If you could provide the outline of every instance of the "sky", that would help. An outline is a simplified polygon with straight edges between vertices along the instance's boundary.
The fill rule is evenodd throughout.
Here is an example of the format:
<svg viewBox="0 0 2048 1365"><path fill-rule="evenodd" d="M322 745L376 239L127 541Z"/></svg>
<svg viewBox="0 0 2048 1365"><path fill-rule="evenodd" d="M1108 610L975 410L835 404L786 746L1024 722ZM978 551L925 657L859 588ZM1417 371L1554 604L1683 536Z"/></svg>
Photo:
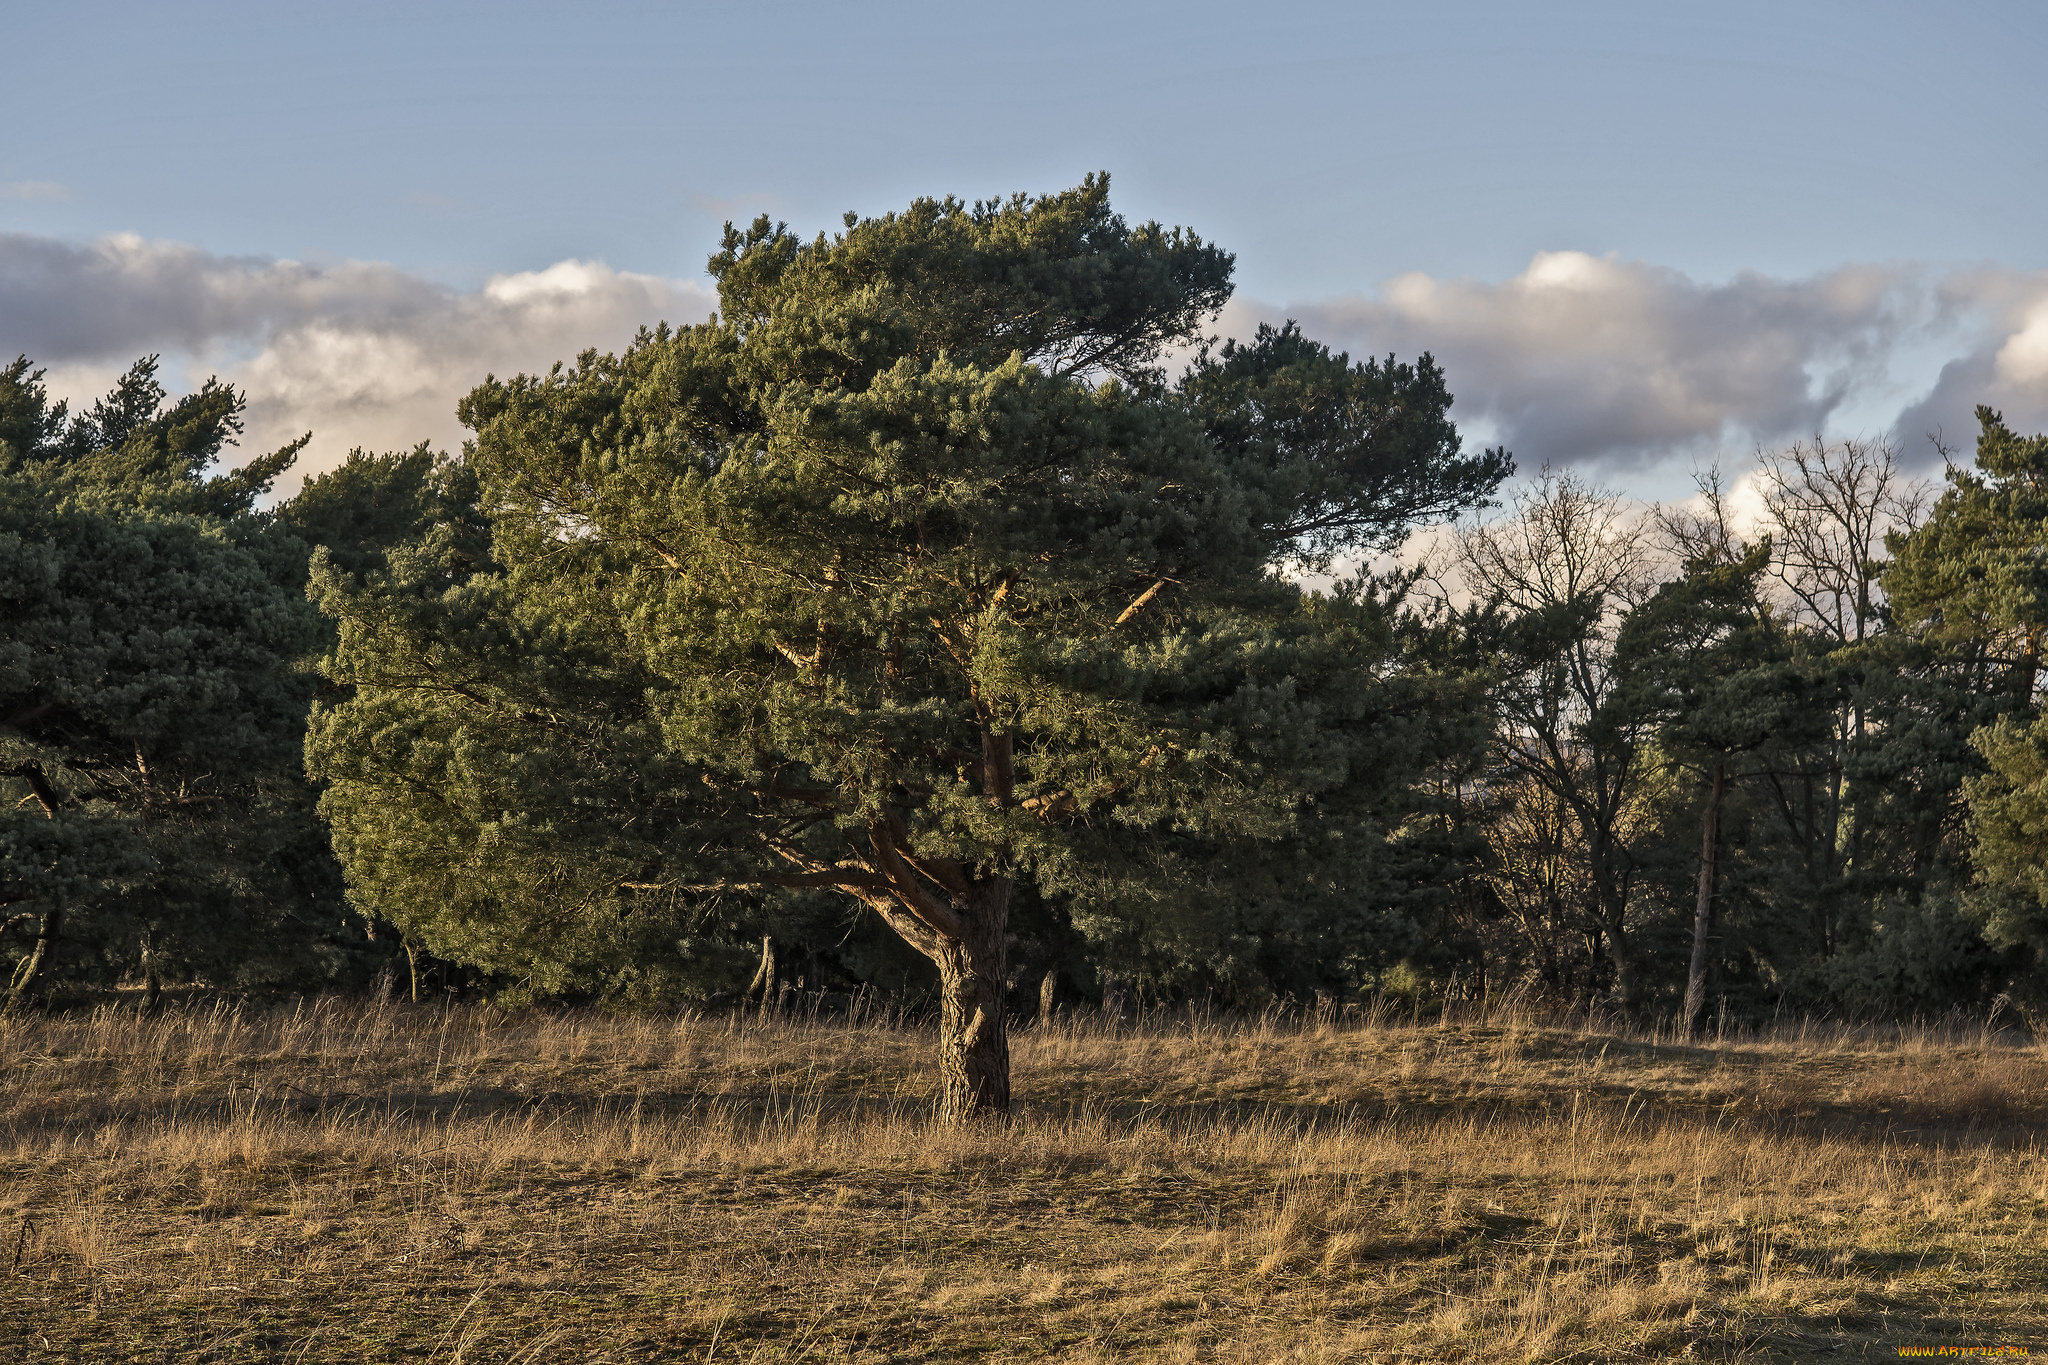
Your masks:
<svg viewBox="0 0 2048 1365"><path fill-rule="evenodd" d="M86 1L9 12L10 69L0 104L0 353L35 359L56 392L87 398L139 355L160 351L175 389L219 373L251 395L249 450L313 430L306 468L327 468L349 449L459 444L454 401L478 380L625 344L641 324L698 321L714 306L703 267L724 221L766 213L808 233L929 196L1051 191L1108 169L1120 213L1187 226L1236 253L1238 294L1213 328L1232 336L1284 318L1353 355L1431 352L1444 364L1467 438L1649 498L1682 493L1694 471L1812 434L1892 437L1909 463L1939 469L1931 432L1966 455L1981 401L2027 432L2048 427L2048 8L2038 4L1740 3L1149 4L401 5L99 4Z"/></svg>

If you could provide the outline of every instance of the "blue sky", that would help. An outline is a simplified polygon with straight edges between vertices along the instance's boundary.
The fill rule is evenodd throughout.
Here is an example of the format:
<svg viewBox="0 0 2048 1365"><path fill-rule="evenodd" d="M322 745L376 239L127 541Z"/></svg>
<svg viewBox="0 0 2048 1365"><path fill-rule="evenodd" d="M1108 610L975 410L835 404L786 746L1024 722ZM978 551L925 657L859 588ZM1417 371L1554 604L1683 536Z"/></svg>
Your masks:
<svg viewBox="0 0 2048 1365"><path fill-rule="evenodd" d="M1186 224L1238 253L1240 295L1224 330L1290 315L1353 349L1436 349L1475 434L1658 490L1683 466L1798 433L1955 425L1982 398L2048 423L2048 7L1859 4L955 5L62 5L9 15L10 74L0 93L0 348L35 355L61 384L87 388L140 350L165 350L188 382L216 368L250 386L262 432L314 424L318 459L412 431L452 441L452 396L479 375L621 340L651 311L690 320L719 223L764 210L808 231L931 194L1057 189L1106 167L1126 215Z"/></svg>

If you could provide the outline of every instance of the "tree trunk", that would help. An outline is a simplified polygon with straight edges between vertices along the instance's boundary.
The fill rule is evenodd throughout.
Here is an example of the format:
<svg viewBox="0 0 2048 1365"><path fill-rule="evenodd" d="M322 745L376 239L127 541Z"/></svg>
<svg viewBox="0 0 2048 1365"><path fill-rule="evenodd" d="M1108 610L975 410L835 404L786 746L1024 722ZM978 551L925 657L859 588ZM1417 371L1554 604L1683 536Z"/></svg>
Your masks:
<svg viewBox="0 0 2048 1365"><path fill-rule="evenodd" d="M987 1116L1007 1117L1011 1106L1010 1065L1005 1006L1008 907L1014 880L1001 876L977 879L953 902L965 929L963 938L943 940L935 957L941 976L942 1005L940 1037L941 1117L956 1122Z"/></svg>
<svg viewBox="0 0 2048 1365"><path fill-rule="evenodd" d="M1626 931L1627 892L1601 865L1603 853L1593 852L1592 918L1596 932L1604 938L1608 958L1614 969L1616 991L1624 1018L1631 1023L1637 1022L1641 1011L1642 976L1637 963L1635 949Z"/></svg>
<svg viewBox="0 0 2048 1365"><path fill-rule="evenodd" d="M158 956L154 946L154 931L146 931L141 942L141 961L143 977L143 999L141 1005L142 1013L152 1013L160 1001L162 983L158 963Z"/></svg>
<svg viewBox="0 0 2048 1365"><path fill-rule="evenodd" d="M33 1002L50 955L61 931L64 914L61 898L41 919L38 936L28 956L24 958L14 974L4 1009L11 1013Z"/></svg>
<svg viewBox="0 0 2048 1365"><path fill-rule="evenodd" d="M763 936L760 961L755 976L747 989L747 997L751 998L753 991L758 988L760 992L759 1017L764 1023L773 1016L777 1000L777 962L775 944L772 936Z"/></svg>
<svg viewBox="0 0 2048 1365"><path fill-rule="evenodd" d="M1697 1037L1706 1002L1707 976L1712 919L1718 818L1726 786L1725 764L1716 764L1709 799L1703 818L1701 858L1697 892L1693 944L1684 1005L1684 1034L1689 1039Z"/></svg>
<svg viewBox="0 0 2048 1365"><path fill-rule="evenodd" d="M1624 1019L1632 1023L1637 1022L1641 1013L1641 977L1632 947L1621 933L1611 931L1606 934L1608 956L1615 970L1615 987Z"/></svg>
<svg viewBox="0 0 2048 1365"><path fill-rule="evenodd" d="M1047 1023L1051 1021L1056 1004L1057 990L1057 969L1047 971L1042 978L1039 989L1039 1019L1041 1023Z"/></svg>

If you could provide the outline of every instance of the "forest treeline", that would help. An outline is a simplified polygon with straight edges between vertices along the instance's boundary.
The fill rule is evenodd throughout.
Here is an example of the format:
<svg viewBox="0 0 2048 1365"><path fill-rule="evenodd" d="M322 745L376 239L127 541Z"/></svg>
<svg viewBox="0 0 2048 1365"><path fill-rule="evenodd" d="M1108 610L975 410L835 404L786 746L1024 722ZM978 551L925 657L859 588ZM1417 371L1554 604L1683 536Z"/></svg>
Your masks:
<svg viewBox="0 0 2048 1365"><path fill-rule="evenodd" d="M1710 1012L1922 1016L2043 990L2048 733L2038 702L2048 595L2048 445L1983 410L1973 458L1924 488L1885 442L1805 441L1726 474L1760 499L1737 519L1718 480L1682 506L1647 509L1568 474L1540 474L1503 499L1508 453L1465 451L1433 359L1353 361L1287 327L1204 346L1200 328L1230 294L1231 257L1190 233L1117 218L1099 176L1068 193L971 205L934 200L806 242L765 219L728 234L711 262L721 313L534 376L486 380L463 401L464 452L357 453L283 500L266 498L304 442L220 472L246 399L218 382L172 402L146 359L88 411L53 403L27 357L0 371L0 936L14 1006L81 987L203 981L234 991L389 988L674 1006L777 988L937 999L953 1048L949 1105L1007 1104L1000 1017L1040 997L1211 998L1237 1004L1390 991L1505 994L1695 1020Z"/></svg>

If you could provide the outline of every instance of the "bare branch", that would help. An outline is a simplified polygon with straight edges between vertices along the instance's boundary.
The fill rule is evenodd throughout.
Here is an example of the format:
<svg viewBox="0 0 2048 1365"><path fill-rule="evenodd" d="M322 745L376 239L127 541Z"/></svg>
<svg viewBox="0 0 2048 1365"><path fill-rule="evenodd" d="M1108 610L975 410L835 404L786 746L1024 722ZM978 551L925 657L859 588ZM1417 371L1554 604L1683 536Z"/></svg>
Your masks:
<svg viewBox="0 0 2048 1365"><path fill-rule="evenodd" d="M43 808L47 818L54 818L61 800L51 785L39 764L31 760L18 764L10 769L0 769L0 775L19 777L26 781L34 798Z"/></svg>
<svg viewBox="0 0 2048 1365"><path fill-rule="evenodd" d="M1134 617L1166 587L1177 581L1166 577L1161 577L1136 598L1116 619L1111 628L1119 627Z"/></svg>

